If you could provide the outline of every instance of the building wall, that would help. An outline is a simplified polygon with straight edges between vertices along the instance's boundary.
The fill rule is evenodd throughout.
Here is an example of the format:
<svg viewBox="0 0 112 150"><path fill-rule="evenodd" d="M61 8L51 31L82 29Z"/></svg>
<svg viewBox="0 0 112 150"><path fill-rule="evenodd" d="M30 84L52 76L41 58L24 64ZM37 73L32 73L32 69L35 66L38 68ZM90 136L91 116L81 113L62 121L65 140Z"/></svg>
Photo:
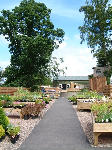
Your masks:
<svg viewBox="0 0 112 150"><path fill-rule="evenodd" d="M89 86L89 81L56 81L58 82L54 81L54 86L58 86L58 87L64 84L69 85L70 85L69 89L70 87L70 89L74 89L75 84L76 86L80 88L78 89L88 88ZM72 83L72 87L71 88L71 83Z"/></svg>
<svg viewBox="0 0 112 150"><path fill-rule="evenodd" d="M104 76L104 72L109 68L103 67L94 67L93 70L93 77L101 76L102 78Z"/></svg>

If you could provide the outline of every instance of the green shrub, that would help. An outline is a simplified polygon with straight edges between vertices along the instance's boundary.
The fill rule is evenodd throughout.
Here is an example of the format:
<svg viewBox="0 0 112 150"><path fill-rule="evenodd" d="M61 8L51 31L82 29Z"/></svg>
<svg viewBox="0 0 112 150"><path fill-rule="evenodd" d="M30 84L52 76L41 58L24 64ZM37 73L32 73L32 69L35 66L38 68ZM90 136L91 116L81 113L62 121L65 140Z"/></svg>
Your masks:
<svg viewBox="0 0 112 150"><path fill-rule="evenodd" d="M25 90L22 88L18 88L17 92L14 93L13 100L16 101L20 101L24 102L29 101L35 102L35 100L41 97L41 94L36 92L31 92L27 90Z"/></svg>
<svg viewBox="0 0 112 150"><path fill-rule="evenodd" d="M72 96L67 99L74 103L77 103L77 98L74 96Z"/></svg>
<svg viewBox="0 0 112 150"><path fill-rule="evenodd" d="M3 107L3 101L0 101L0 107Z"/></svg>
<svg viewBox="0 0 112 150"><path fill-rule="evenodd" d="M37 99L35 102L35 104L40 104L44 101L41 99Z"/></svg>
<svg viewBox="0 0 112 150"><path fill-rule="evenodd" d="M92 111L94 116L95 116L95 122L101 123L102 122L112 122L112 102L107 102L109 103L94 103L91 108Z"/></svg>
<svg viewBox="0 0 112 150"><path fill-rule="evenodd" d="M0 138L4 136L5 136L5 131L3 127L2 126L1 124L0 126Z"/></svg>
<svg viewBox="0 0 112 150"><path fill-rule="evenodd" d="M4 129L6 129L9 123L9 120L4 111L3 108L0 108L0 125L2 125Z"/></svg>
<svg viewBox="0 0 112 150"><path fill-rule="evenodd" d="M0 107L3 107L1 106L6 107L12 106L13 100L11 96L9 95L0 95Z"/></svg>
<svg viewBox="0 0 112 150"><path fill-rule="evenodd" d="M49 104L49 101L51 101L51 99L47 97L45 97L44 96L43 101L45 101L46 104Z"/></svg>
<svg viewBox="0 0 112 150"><path fill-rule="evenodd" d="M10 124L7 129L7 133L11 136L15 136L19 134L20 130L20 127L18 126L16 127Z"/></svg>

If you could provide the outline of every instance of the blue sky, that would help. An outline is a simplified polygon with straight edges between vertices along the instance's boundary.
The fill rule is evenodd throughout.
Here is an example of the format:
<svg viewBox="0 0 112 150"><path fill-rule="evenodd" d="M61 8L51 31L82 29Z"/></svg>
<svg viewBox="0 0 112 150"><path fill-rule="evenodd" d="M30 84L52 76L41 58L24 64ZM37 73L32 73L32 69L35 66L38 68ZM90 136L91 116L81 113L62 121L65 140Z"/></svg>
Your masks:
<svg viewBox="0 0 112 150"><path fill-rule="evenodd" d="M79 8L83 5L85 4L85 0L69 0L71 1L65 0L36 0L37 2L41 2L45 3L48 8L52 9L51 15L51 19L55 26L55 28L62 28L65 32L65 38L64 42L60 45L59 49L58 49L53 52L53 56L59 57L57 58L63 57L64 61L64 63L62 67L66 66L68 68L66 72L66 75L74 76L77 75L87 75L92 73L92 67L96 66L96 60L91 53L86 44L86 43L82 45L80 43L80 34L78 28L79 26L83 24L83 14L79 13ZM0 67L1 65L4 69L9 63L10 65L10 55L8 47L8 43L4 38L3 36L0 36ZM0 10L5 9L12 9L16 6L22 1L20 0L4 0L6 1L1 1L0 8Z"/></svg>

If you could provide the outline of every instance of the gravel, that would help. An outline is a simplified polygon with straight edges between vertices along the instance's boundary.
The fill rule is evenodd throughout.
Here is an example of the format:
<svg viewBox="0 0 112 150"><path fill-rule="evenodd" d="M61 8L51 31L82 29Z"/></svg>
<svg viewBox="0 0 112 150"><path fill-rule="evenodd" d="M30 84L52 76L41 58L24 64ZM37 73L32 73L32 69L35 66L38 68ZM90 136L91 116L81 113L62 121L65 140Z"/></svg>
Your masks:
<svg viewBox="0 0 112 150"><path fill-rule="evenodd" d="M23 120L25 119L15 118L8 118L10 119L10 123L11 123L17 126L20 126L21 129L20 134L19 140L14 144L11 143L9 138L7 135L5 138L1 143L0 141L0 150L15 150L19 148L20 146L29 135L35 126L36 125L39 123L40 119L40 118L33 119ZM52 105L55 101L56 100L52 100L47 106L46 104L46 108L43 110L43 114L45 114L47 111Z"/></svg>
<svg viewBox="0 0 112 150"><path fill-rule="evenodd" d="M76 104L75 106L74 104L73 107L77 113L78 118L80 122L84 132L87 137L87 138L90 143L92 147L96 147L96 146L93 145L93 128L92 119L91 112L89 111L77 111L76 107L77 108ZM104 134L103 134L99 136L98 145L97 147L107 147L112 147L112 133L110 134L106 134L108 133Z"/></svg>

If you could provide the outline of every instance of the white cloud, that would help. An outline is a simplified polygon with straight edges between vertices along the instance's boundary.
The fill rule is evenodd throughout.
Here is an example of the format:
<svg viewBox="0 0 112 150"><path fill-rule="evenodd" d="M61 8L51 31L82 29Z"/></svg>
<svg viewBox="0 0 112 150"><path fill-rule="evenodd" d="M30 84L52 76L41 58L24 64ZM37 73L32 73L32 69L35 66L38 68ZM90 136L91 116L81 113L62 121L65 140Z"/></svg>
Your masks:
<svg viewBox="0 0 112 150"><path fill-rule="evenodd" d="M0 45L3 46L8 46L9 42L7 41L3 35L0 35Z"/></svg>
<svg viewBox="0 0 112 150"><path fill-rule="evenodd" d="M75 34L74 37L76 40L80 40L80 34Z"/></svg>
<svg viewBox="0 0 112 150"><path fill-rule="evenodd" d="M4 6L7 11L7 9L11 10L15 8L15 6L18 6L20 4L21 0L18 0L18 3L17 0L7 0L7 4L6 2Z"/></svg>
<svg viewBox="0 0 112 150"><path fill-rule="evenodd" d="M4 69L9 65L10 65L10 61L0 61L0 67Z"/></svg>
<svg viewBox="0 0 112 150"><path fill-rule="evenodd" d="M66 46L67 44L68 43L64 42L59 45L59 49L64 49Z"/></svg>
<svg viewBox="0 0 112 150"><path fill-rule="evenodd" d="M41 2L46 3L46 4L48 8L52 9L52 13L59 16L70 18L77 18L78 17L79 18L83 16L83 14L78 11L80 10L76 9L72 9L67 7L61 4L63 3L59 2L58 3L57 5L57 0L40 0Z"/></svg>
<svg viewBox="0 0 112 150"><path fill-rule="evenodd" d="M64 37L64 40L69 40L70 39L66 34Z"/></svg>
<svg viewBox="0 0 112 150"><path fill-rule="evenodd" d="M60 47L58 50L54 51L53 56L59 57L57 58L63 57L64 61L63 67L64 66L68 67L67 68L66 75L73 76L80 75L84 76L82 75L88 75L93 73L92 67L96 66L96 60L91 53L91 50L89 48L81 47L83 46L77 47L69 46L66 42L66 46L60 49Z"/></svg>
<svg viewBox="0 0 112 150"><path fill-rule="evenodd" d="M83 16L78 12L80 11L73 9L69 9L61 7L57 6L59 7L55 7L52 11L52 13L53 13L57 15L70 18L74 18L76 16L81 16L79 17Z"/></svg>

